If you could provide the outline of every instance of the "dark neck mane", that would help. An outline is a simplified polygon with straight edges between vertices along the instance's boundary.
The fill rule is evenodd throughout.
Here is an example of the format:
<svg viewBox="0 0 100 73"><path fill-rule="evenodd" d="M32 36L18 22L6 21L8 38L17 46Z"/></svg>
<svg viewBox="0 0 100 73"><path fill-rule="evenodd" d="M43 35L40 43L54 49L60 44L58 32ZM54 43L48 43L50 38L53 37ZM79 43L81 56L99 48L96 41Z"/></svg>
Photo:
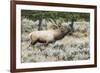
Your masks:
<svg viewBox="0 0 100 73"><path fill-rule="evenodd" d="M54 35L56 40L60 40L60 39L64 38L64 36L68 33L66 32L67 33L60 31L62 30L56 29L58 30L54 30L56 31L55 35Z"/></svg>

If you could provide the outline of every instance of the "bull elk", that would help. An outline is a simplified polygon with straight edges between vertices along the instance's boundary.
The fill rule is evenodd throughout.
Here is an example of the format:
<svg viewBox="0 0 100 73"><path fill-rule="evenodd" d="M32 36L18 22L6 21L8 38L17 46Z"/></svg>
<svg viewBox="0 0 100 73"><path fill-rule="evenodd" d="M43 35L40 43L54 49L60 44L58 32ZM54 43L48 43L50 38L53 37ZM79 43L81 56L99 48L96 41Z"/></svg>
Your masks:
<svg viewBox="0 0 100 73"><path fill-rule="evenodd" d="M69 31L70 33L71 27L67 26L60 25L60 26L54 29L42 30L38 31L34 31L29 34L29 39L31 42L31 44L36 44L38 42L46 43L46 44L54 42L57 40L59 40L63 38Z"/></svg>

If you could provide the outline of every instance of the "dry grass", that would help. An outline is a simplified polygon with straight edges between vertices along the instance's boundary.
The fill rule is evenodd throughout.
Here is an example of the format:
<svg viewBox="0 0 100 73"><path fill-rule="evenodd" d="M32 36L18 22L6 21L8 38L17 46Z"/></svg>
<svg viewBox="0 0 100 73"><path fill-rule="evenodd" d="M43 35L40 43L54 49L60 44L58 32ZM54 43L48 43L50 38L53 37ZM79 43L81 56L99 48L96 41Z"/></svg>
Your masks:
<svg viewBox="0 0 100 73"><path fill-rule="evenodd" d="M86 60L90 58L89 49L89 22L75 22L74 27L75 32L69 35L66 35L64 38L53 43L51 43L46 46L45 47L42 43L38 43L34 45L32 45L28 48L26 47L30 44L25 40L27 39L27 35L31 32L35 30L37 30L38 26L37 23L38 25L38 21L35 22L27 19L23 19L22 22L22 28L21 43L21 61L22 63L31 62L41 62L56 61L66 61L81 60ZM46 23L48 24L47 27L51 27L49 26L54 24L49 23L51 22ZM45 29L46 27L44 26L43 28ZM66 24L68 24L67 22Z"/></svg>

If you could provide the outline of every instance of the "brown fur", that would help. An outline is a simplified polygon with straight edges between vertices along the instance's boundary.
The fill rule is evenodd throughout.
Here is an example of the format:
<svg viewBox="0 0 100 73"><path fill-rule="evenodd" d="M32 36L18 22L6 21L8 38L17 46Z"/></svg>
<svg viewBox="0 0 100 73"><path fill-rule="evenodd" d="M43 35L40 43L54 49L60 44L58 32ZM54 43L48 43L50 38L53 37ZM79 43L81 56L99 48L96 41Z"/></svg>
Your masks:
<svg viewBox="0 0 100 73"><path fill-rule="evenodd" d="M29 37L32 43L34 44L38 42L47 43L54 42L54 41L62 39L69 31L69 28L67 27L63 27L65 26L55 29L44 30L38 31L34 31L29 34Z"/></svg>

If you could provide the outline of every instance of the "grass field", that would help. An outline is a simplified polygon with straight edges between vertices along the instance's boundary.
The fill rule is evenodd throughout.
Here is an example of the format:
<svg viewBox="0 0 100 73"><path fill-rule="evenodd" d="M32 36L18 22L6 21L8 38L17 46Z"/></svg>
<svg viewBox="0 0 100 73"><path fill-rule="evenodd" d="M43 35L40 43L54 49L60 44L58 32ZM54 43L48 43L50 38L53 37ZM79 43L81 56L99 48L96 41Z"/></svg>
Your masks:
<svg viewBox="0 0 100 73"><path fill-rule="evenodd" d="M28 49L27 47L29 44L26 40L28 35L29 35L30 32L37 30L38 26L38 21L34 21L24 18L22 20L21 26L22 26L21 30L22 28L21 33L21 61L22 63L31 62L43 62L58 61L69 61L82 60L86 60L90 58L90 55L89 50L90 52L89 43L89 24L90 26L89 22L83 21L79 21L75 22L73 26L74 30L74 32L72 34L68 35L67 35L63 38L60 40L55 41L57 42L51 43L50 43L46 46L44 46L44 45L40 43L36 43L35 45L31 45ZM47 28L45 25L45 21L42 23L44 24L43 27L44 30L49 28L49 27L53 25L53 24L49 22L47 24ZM67 25L71 22L64 22L66 23L62 23L63 25Z"/></svg>

